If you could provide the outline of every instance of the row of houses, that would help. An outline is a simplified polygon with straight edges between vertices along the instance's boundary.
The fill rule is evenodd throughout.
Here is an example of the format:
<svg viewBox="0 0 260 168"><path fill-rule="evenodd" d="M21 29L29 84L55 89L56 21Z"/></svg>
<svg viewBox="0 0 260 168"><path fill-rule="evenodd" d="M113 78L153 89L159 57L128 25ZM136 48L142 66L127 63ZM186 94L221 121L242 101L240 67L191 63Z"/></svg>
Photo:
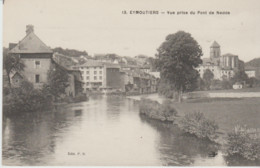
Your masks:
<svg viewBox="0 0 260 168"><path fill-rule="evenodd" d="M115 90L125 92L132 92L130 91L141 93L139 94L146 93L157 92L157 84L158 78L157 78L151 74L144 72L143 69L132 65L126 66L128 65L120 66L121 65L105 62L101 62L93 60L90 60L84 64L80 65L73 66L73 70L79 70L81 73L83 85L83 91L86 92L92 90L98 91L102 91L106 92Z"/></svg>
<svg viewBox="0 0 260 168"><path fill-rule="evenodd" d="M114 90L126 92L134 91L140 93L157 92L157 82L158 78L148 72L146 68L141 68L134 66L123 64L125 66L120 66L120 64L112 63L105 61L89 60L85 63L80 65L78 64L72 64L63 57L56 53L54 54L52 50L39 39L34 32L34 27L31 25L26 25L26 35L18 44L12 43L9 44L9 53L19 57L25 66L24 70L21 72L13 72L11 75L11 85L17 88L22 80L27 80L33 84L35 88L41 88L44 84L48 82L48 73L51 69L58 68L67 73L69 77L68 86L65 92L69 95L74 96L81 92L86 92L90 90L103 91L109 91Z"/></svg>

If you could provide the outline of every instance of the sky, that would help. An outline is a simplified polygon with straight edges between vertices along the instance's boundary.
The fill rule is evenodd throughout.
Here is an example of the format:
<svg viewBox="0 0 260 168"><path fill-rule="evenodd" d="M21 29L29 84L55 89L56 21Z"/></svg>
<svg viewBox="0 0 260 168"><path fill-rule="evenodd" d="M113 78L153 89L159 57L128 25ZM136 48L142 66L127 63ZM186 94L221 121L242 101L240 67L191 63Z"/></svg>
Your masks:
<svg viewBox="0 0 260 168"><path fill-rule="evenodd" d="M115 53L122 56L134 56L142 54L154 57L160 45L168 34L173 34L180 30L190 33L202 48L204 54L202 58L209 57L209 49L214 40L220 44L221 48L221 54L230 53L238 55L241 60L248 61L254 58L260 57L260 0L187 0L183 1L179 0L6 0L3 9L3 46L7 47L10 42L17 42L25 36L25 29L26 25L30 24L34 25L34 30L36 34L44 43L53 48L58 47L73 49L83 50L87 51L90 55L104 53ZM144 14L146 15L130 14L130 11L140 10L144 11L148 10L159 11L158 15ZM198 11L215 11L226 11L231 14L214 15L204 14L205 15L198 14ZM195 15L177 15L177 13L170 15L166 11L186 11L189 13L194 10ZM122 14L122 11L127 11L127 14ZM165 15L160 13L165 11Z"/></svg>

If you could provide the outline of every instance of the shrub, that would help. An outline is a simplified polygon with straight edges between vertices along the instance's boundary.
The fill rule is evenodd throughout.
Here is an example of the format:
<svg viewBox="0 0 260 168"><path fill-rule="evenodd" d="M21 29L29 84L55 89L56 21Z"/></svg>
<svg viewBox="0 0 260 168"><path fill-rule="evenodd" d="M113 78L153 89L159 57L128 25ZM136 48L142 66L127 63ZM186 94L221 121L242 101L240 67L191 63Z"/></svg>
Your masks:
<svg viewBox="0 0 260 168"><path fill-rule="evenodd" d="M156 101L150 100L151 99L146 99L142 98L140 102L140 113L143 114L144 114L151 118L156 119L163 121L173 121L175 116L176 116L177 112L170 101L166 101L161 104Z"/></svg>
<svg viewBox="0 0 260 168"><path fill-rule="evenodd" d="M87 95L82 93L77 95L76 95L73 101L74 102L78 102L87 101L88 99Z"/></svg>
<svg viewBox="0 0 260 168"><path fill-rule="evenodd" d="M246 126L243 126L237 125L232 132L228 134L227 143L227 153L230 155L238 154L245 158L249 160L256 160L260 158L260 136L256 129L251 129Z"/></svg>
<svg viewBox="0 0 260 168"><path fill-rule="evenodd" d="M177 115L177 112L174 106L170 100L165 100L160 106L160 110L163 116L165 116L167 118L173 117Z"/></svg>
<svg viewBox="0 0 260 168"><path fill-rule="evenodd" d="M11 113L20 112L28 112L41 110L50 107L51 101L51 99L47 96L40 90L34 89L32 84L31 83L27 81L24 81L20 84L22 85L18 88L12 88L8 97L8 100L4 101L9 103L5 105L4 111L7 112Z"/></svg>
<svg viewBox="0 0 260 168"><path fill-rule="evenodd" d="M183 119L180 120L179 125L182 130L188 133L196 135L199 138L208 138L208 139L213 141L214 140L217 138L217 134L216 132L218 128L218 126L215 121L212 121L206 118L205 117L203 113L199 112L193 112L195 113L190 113L185 115Z"/></svg>

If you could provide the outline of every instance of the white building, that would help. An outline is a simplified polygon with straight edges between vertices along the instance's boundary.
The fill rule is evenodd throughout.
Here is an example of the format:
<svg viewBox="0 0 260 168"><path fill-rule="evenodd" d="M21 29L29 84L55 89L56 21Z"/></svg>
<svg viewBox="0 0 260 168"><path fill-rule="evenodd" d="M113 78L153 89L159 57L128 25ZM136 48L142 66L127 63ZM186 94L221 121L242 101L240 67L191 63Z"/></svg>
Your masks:
<svg viewBox="0 0 260 168"><path fill-rule="evenodd" d="M237 55L230 54L220 55L221 51L220 50L220 45L216 42L214 41L212 45L210 47L210 58L205 58L204 57L203 62L199 67L195 68L197 69L199 73L201 78L203 78L203 75L207 68L208 69L214 74L214 79L221 80L225 79L229 79L234 76L236 70L238 70L239 66L239 60Z"/></svg>
<svg viewBox="0 0 260 168"><path fill-rule="evenodd" d="M245 67L245 72L249 78L250 78L254 77L255 79L256 75L256 68L248 66L249 67Z"/></svg>
<svg viewBox="0 0 260 168"><path fill-rule="evenodd" d="M112 89L116 89L120 87L119 83L120 77L120 67L117 65L109 63L99 62L91 60L89 60L89 61L82 65L78 65L73 67L73 69L77 69L81 71L82 76L82 80L84 83L83 88L84 93L88 90L101 90Z"/></svg>
<svg viewBox="0 0 260 168"><path fill-rule="evenodd" d="M196 68L197 69L199 73L201 78L203 78L204 73L208 68L214 75L214 79L218 79L220 80L222 79L221 72L221 68L218 66L213 64L207 63L205 64L203 64Z"/></svg>

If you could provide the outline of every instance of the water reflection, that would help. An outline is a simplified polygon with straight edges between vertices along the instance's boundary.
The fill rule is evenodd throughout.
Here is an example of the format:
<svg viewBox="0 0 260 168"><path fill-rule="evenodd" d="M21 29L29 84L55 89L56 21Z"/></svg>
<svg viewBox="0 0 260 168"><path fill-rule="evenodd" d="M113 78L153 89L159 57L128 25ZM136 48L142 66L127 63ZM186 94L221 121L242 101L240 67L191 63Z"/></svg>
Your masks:
<svg viewBox="0 0 260 168"><path fill-rule="evenodd" d="M59 112L47 113L38 113L26 114L14 116L4 117L3 124L3 164L9 165L9 160L12 160L12 164L14 164L13 161L17 161L19 165L30 165L39 164L43 165L48 164L44 161L51 160L54 152L55 152L56 142L62 132L74 122L67 120L72 117L72 114L65 112L68 110L65 108L59 108Z"/></svg>
<svg viewBox="0 0 260 168"><path fill-rule="evenodd" d="M200 140L193 136L184 133L176 126L174 126L170 123L162 123L158 121L148 119L144 116L140 115L143 122L147 123L153 127L159 134L160 132L160 137L158 149L161 154L161 158L164 165L174 166L193 165L197 165L196 160L200 160L202 159L209 162L208 163L212 162L215 158L209 158L209 152L214 151L216 152L218 148L218 145L205 140ZM220 161L217 165L225 165L224 161Z"/></svg>
<svg viewBox="0 0 260 168"><path fill-rule="evenodd" d="M138 102L131 100L118 97L108 97L96 96L85 102L58 107L53 111L41 113L29 114L23 114L16 116L3 116L3 165L32 165L85 166L90 165L105 166L118 165L122 166L126 165L131 166L158 166L162 165L181 166L186 165L205 166L216 165L220 166L227 165L260 165L259 163L242 161L240 158L232 157L226 157L219 151L215 157L209 157L209 152L219 150L216 144L200 140L195 137L185 134L180 130L171 124L163 123L140 116L138 112L139 106ZM70 155L67 153L74 153L77 155Z"/></svg>

